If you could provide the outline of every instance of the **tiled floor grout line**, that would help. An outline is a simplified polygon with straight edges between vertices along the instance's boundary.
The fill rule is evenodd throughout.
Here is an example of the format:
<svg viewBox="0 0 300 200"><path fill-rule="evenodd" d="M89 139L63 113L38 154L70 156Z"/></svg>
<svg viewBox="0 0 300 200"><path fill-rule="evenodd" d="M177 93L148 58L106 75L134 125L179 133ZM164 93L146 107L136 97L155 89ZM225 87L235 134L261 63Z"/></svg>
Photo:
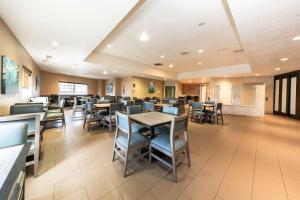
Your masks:
<svg viewBox="0 0 300 200"><path fill-rule="evenodd" d="M205 162L206 164L215 154L225 143L230 137L229 133L223 140L222 142L209 157L203 164L196 173L194 177L192 177L190 182L185 186L181 193L179 193L178 197L175 199L177 199L183 194L185 190L192 182L197 176L203 168L205 166ZM209 171L208 173L210 174ZM188 198L190 199L189 196Z"/></svg>
<svg viewBox="0 0 300 200"><path fill-rule="evenodd" d="M277 162L279 167L282 180L284 186L285 192L287 199L289 199L287 190L285 181L283 175L282 169L280 164L277 148L276 141L275 141L276 139L273 134L273 132L271 132L271 136L273 143L273 147L275 151L276 157Z"/></svg>
<svg viewBox="0 0 300 200"><path fill-rule="evenodd" d="M254 183L256 168L256 163L258 147L260 137L260 133L259 131L260 127L260 123L257 128L258 129L257 131L258 135L257 133L256 146L255 155L254 159L253 172L252 180L251 191L251 199L253 199L253 197Z"/></svg>
<svg viewBox="0 0 300 200"><path fill-rule="evenodd" d="M221 181L216 192L215 197L214 195L214 200L215 200L218 195L218 193L224 180L229 169L232 163L232 162L234 159L240 146L240 145L242 142L245 136L245 134L243 134L243 135L240 139L237 145L237 147L236 147L231 160L230 161L226 169L222 179L221 180Z"/></svg>

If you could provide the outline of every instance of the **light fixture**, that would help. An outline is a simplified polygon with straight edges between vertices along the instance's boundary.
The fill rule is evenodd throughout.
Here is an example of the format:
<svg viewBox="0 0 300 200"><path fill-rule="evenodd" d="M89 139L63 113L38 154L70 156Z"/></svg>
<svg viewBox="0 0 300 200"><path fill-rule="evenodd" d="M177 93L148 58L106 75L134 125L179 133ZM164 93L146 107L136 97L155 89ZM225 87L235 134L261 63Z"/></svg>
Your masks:
<svg viewBox="0 0 300 200"><path fill-rule="evenodd" d="M283 61L288 61L288 58L281 58L280 61L285 62Z"/></svg>
<svg viewBox="0 0 300 200"><path fill-rule="evenodd" d="M56 47L59 45L58 42L54 41L52 41L51 44Z"/></svg>
<svg viewBox="0 0 300 200"><path fill-rule="evenodd" d="M169 68L173 68L173 64L171 64L170 63Z"/></svg>
<svg viewBox="0 0 300 200"><path fill-rule="evenodd" d="M164 55L161 55L160 58L164 58Z"/></svg>
<svg viewBox="0 0 300 200"><path fill-rule="evenodd" d="M296 36L292 39L295 41L300 40L300 35Z"/></svg>
<svg viewBox="0 0 300 200"><path fill-rule="evenodd" d="M139 37L139 40L143 42L145 42L149 40L149 37L147 33L143 32L142 33Z"/></svg>
<svg viewBox="0 0 300 200"><path fill-rule="evenodd" d="M255 74L255 76L259 76L261 74Z"/></svg>
<svg viewBox="0 0 300 200"><path fill-rule="evenodd" d="M107 74L107 71L105 70L104 69L103 74Z"/></svg>
<svg viewBox="0 0 300 200"><path fill-rule="evenodd" d="M199 62L196 64L200 65L203 63Z"/></svg>
<svg viewBox="0 0 300 200"><path fill-rule="evenodd" d="M278 66L276 69L275 67L275 71L279 71L280 69Z"/></svg>
<svg viewBox="0 0 300 200"><path fill-rule="evenodd" d="M116 71L118 70L113 70L114 73L118 72Z"/></svg>
<svg viewBox="0 0 300 200"><path fill-rule="evenodd" d="M107 44L107 47L110 48L113 46L111 44Z"/></svg>
<svg viewBox="0 0 300 200"><path fill-rule="evenodd" d="M199 48L198 53L203 53L203 51L204 50L200 49Z"/></svg>

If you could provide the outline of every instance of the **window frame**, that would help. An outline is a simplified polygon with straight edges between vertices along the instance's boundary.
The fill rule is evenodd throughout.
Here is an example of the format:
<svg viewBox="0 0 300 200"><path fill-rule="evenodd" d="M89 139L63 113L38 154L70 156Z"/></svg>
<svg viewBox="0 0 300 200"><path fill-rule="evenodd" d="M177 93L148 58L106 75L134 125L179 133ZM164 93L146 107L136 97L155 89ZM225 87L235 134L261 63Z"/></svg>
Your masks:
<svg viewBox="0 0 300 200"><path fill-rule="evenodd" d="M87 95L88 93L88 84L84 83L70 82L63 81L59 81L58 84L58 94L65 95ZM67 91L62 91L61 89L61 85L59 84L68 84L72 85L72 89L68 91L66 90ZM85 92L83 91L76 91L76 85L80 86L81 88L82 86L86 87L86 91Z"/></svg>

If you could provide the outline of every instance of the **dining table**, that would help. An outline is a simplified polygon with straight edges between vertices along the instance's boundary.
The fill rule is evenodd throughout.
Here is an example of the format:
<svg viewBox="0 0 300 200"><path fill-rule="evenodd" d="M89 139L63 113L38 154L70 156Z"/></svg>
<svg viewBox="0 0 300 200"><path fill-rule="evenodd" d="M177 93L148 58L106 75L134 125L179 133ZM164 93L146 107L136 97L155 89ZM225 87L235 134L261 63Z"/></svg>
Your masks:
<svg viewBox="0 0 300 200"><path fill-rule="evenodd" d="M103 104L93 104L96 109L98 109L109 108L111 104L109 103L105 103Z"/></svg>
<svg viewBox="0 0 300 200"><path fill-rule="evenodd" d="M135 122L147 127L151 130L151 134L154 135L154 128L165 124L171 123L171 122L176 116L160 112L153 111L151 112L147 112L130 115L130 119Z"/></svg>

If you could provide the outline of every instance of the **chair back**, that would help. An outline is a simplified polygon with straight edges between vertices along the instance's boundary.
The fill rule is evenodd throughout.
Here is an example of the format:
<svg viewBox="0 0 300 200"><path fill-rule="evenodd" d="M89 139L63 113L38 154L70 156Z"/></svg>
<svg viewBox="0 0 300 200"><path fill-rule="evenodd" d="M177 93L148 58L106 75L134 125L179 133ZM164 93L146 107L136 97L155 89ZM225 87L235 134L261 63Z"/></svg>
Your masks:
<svg viewBox="0 0 300 200"><path fill-rule="evenodd" d="M98 100L97 103L100 104L107 104L111 102L108 100Z"/></svg>
<svg viewBox="0 0 300 200"><path fill-rule="evenodd" d="M138 113L142 113L142 106L140 105L134 105L130 106L127 106L127 115L138 114Z"/></svg>
<svg viewBox="0 0 300 200"><path fill-rule="evenodd" d="M165 105L164 104L162 111L164 113L165 113L178 116L179 114L179 108L177 107L173 107Z"/></svg>
<svg viewBox="0 0 300 200"><path fill-rule="evenodd" d="M150 111L154 111L154 103L150 102L144 102L143 105L144 110Z"/></svg>
<svg viewBox="0 0 300 200"><path fill-rule="evenodd" d="M222 112L222 103L217 103L216 108L216 112L219 111L220 111L221 114Z"/></svg>
<svg viewBox="0 0 300 200"><path fill-rule="evenodd" d="M123 105L123 103L112 103L110 106L109 112L110 116L112 113L113 115L117 112L115 111L122 111Z"/></svg>
<svg viewBox="0 0 300 200"><path fill-rule="evenodd" d="M91 113L93 109L93 102L86 102L85 107L87 113Z"/></svg>
<svg viewBox="0 0 300 200"><path fill-rule="evenodd" d="M163 99L162 102L164 104L169 104L169 99Z"/></svg>
<svg viewBox="0 0 300 200"><path fill-rule="evenodd" d="M0 149L18 145L25 144L27 140L27 138L28 124L24 123L25 122L16 124L10 123L1 122L0 125Z"/></svg>
<svg viewBox="0 0 300 200"><path fill-rule="evenodd" d="M11 115L18 114L35 113L44 112L43 108L43 104L26 104L22 105L14 105L10 106L10 113Z"/></svg>
<svg viewBox="0 0 300 200"><path fill-rule="evenodd" d="M192 102L190 103L192 107L192 110L197 109L201 109L203 104L202 102Z"/></svg>
<svg viewBox="0 0 300 200"><path fill-rule="evenodd" d="M130 119L129 116L118 111L116 111L116 125L118 129L122 131L122 132L127 134L131 133Z"/></svg>
<svg viewBox="0 0 300 200"><path fill-rule="evenodd" d="M177 102L177 100L175 99L170 99L169 102L169 104L176 104Z"/></svg>
<svg viewBox="0 0 300 200"><path fill-rule="evenodd" d="M143 103L142 99L134 99L134 104L137 105L142 105Z"/></svg>
<svg viewBox="0 0 300 200"><path fill-rule="evenodd" d="M174 118L172 121L171 125L170 134L170 140L171 148L174 152L175 150L175 145L174 143L176 139L177 138L181 135L184 134L184 138L186 143L188 143L188 114L186 114L186 115Z"/></svg>

